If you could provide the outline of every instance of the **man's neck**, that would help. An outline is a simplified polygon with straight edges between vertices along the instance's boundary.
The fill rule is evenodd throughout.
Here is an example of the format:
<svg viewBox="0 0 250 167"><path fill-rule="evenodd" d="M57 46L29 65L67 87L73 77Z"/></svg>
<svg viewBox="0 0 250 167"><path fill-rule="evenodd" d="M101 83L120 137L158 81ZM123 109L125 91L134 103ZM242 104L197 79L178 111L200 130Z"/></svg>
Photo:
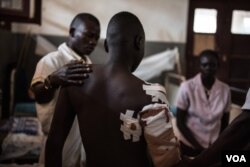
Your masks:
<svg viewBox="0 0 250 167"><path fill-rule="evenodd" d="M106 64L109 70L110 69L112 71L116 71L117 73L117 71L121 72L122 71L126 73L131 73L129 67L126 65L122 63L116 63L118 62L112 63L113 62L109 62Z"/></svg>
<svg viewBox="0 0 250 167"><path fill-rule="evenodd" d="M204 87L209 90L211 89L215 81L215 77L209 77L201 76L201 80Z"/></svg>
<svg viewBox="0 0 250 167"><path fill-rule="evenodd" d="M129 56L125 53L117 52L111 52L109 53L110 59L109 57L108 65L112 67L113 68L119 68L120 70L129 71L127 72L131 73L131 68L129 60Z"/></svg>
<svg viewBox="0 0 250 167"><path fill-rule="evenodd" d="M84 54L79 54L77 51L73 49L73 47L69 41L65 43L67 44L66 45L79 56L86 62L87 60Z"/></svg>

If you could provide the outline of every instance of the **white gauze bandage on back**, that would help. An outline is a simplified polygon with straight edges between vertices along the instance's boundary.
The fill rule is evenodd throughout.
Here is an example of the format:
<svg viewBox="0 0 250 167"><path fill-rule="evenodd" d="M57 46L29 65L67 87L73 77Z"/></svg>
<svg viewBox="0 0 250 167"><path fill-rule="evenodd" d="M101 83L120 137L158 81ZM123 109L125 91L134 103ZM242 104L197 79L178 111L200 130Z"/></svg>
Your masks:
<svg viewBox="0 0 250 167"><path fill-rule="evenodd" d="M141 127L139 123L139 115L137 118L133 118L134 111L130 110L126 110L126 112L125 114L121 113L120 116L120 118L123 122L120 129L123 133L124 139L127 140L131 139L132 136L132 142L136 142L140 140L140 137L142 133Z"/></svg>

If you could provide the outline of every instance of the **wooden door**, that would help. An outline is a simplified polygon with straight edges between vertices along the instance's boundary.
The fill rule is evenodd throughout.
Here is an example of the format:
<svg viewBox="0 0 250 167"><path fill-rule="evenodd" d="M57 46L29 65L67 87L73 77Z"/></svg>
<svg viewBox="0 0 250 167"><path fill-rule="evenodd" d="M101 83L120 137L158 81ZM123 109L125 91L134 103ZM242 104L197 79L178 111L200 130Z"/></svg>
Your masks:
<svg viewBox="0 0 250 167"><path fill-rule="evenodd" d="M232 98L233 102L237 104L242 105L245 99L246 93L250 85L250 24L249 27L249 31L248 32L245 26L245 32L238 32L242 31L242 27L235 30L235 25L239 26L241 20L246 18L250 20L250 1L244 0L190 0L189 7L188 32L187 40L186 55L186 60L187 64L186 73L187 78L194 76L199 70L199 59L198 55L202 50L207 49L213 49L217 51L220 55L221 61L220 68L217 75L219 79L229 84L231 88L232 92ZM198 32L194 30L197 20L195 20L196 16L198 10L204 11L205 10L211 11L211 13L216 13L216 28L214 32ZM209 21L209 18L206 20Z"/></svg>

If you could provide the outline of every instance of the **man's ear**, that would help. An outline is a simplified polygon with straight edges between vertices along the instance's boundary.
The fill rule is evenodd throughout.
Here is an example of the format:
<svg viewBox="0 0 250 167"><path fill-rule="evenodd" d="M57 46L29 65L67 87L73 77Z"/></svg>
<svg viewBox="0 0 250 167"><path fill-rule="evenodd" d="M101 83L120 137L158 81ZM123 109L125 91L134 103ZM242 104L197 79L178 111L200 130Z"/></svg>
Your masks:
<svg viewBox="0 0 250 167"><path fill-rule="evenodd" d="M109 51L107 41L107 39L105 39L104 44L105 51L108 53Z"/></svg>
<svg viewBox="0 0 250 167"><path fill-rule="evenodd" d="M140 50L142 47L143 41L143 37L139 35L138 34L135 38L135 40L134 44L136 49Z"/></svg>

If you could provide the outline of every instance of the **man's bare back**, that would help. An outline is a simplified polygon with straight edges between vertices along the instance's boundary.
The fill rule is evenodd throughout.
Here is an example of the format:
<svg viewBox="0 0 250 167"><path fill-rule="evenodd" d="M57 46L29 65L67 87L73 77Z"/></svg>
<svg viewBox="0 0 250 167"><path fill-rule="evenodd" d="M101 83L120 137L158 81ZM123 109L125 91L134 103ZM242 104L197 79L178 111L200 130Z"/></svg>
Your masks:
<svg viewBox="0 0 250 167"><path fill-rule="evenodd" d="M120 119L121 115L125 115L128 110L133 112L133 115L129 119L133 119L139 123L139 113L145 105L151 103L151 96L147 95L143 87L145 83L132 75L120 70L111 70L112 67L93 65L93 72L82 87L70 87L67 89L61 91L67 91L68 93L68 99L74 108L78 118L83 142L88 159L87 164L91 164L91 166L100 166L104 162L110 166L128 166L133 167L146 166L150 164L147 153L145 140L141 134L140 129L136 130L136 126L132 127L140 136L138 141L133 141L133 135L130 140L125 140L123 136L124 134L120 129L124 122ZM67 93L62 93L63 96ZM63 106L61 103L59 106Z"/></svg>
<svg viewBox="0 0 250 167"><path fill-rule="evenodd" d="M151 159L156 167L166 167L171 166L179 160L178 144L174 135L169 113L165 90L162 86L147 83L135 77L132 73L137 67L143 58L145 38L143 28L137 17L130 13L126 12L121 12L114 16L110 21L107 32L107 38L105 42L105 48L109 55L109 61L103 65L93 65L93 73L89 74L89 79L80 87L68 87L62 88L59 97L46 146L46 166L61 166L61 153L64 141L67 136L76 114L78 119L81 135L86 154L87 167L144 167L151 166Z"/></svg>

